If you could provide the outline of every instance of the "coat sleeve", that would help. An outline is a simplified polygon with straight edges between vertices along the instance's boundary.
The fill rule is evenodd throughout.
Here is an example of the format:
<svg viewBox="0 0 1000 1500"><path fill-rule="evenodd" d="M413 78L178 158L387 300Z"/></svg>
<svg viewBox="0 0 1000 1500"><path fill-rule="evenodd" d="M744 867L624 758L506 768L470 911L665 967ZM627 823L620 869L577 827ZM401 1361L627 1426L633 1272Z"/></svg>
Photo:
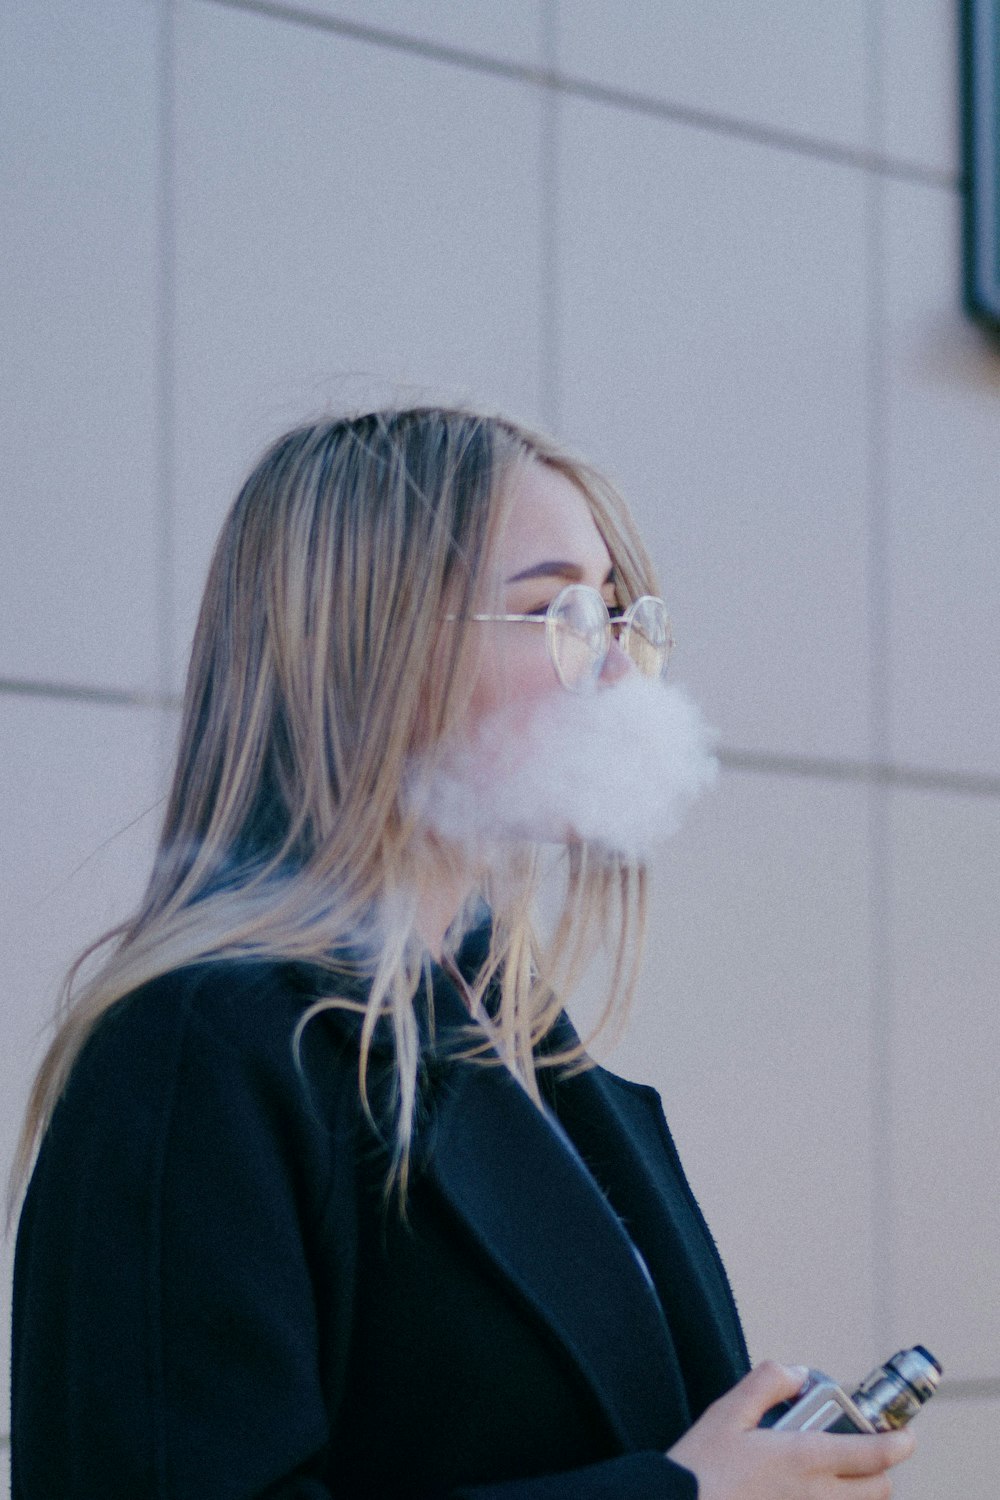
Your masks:
<svg viewBox="0 0 1000 1500"><path fill-rule="evenodd" d="M357 1237L353 1139L332 1150L330 1130L351 1131L354 1115L320 1119L284 1046L253 1034L254 1008L248 1007L248 1035L240 1038L191 1011L178 1024L172 995L158 1008L146 1004L109 1019L81 1060L48 1133L22 1216L15 1272L12 1450L13 1500L334 1500L340 1500L330 1436L342 1395L351 1321ZM660 1454L645 1451L535 1479L458 1488L445 1500L696 1500L696 1479ZM336 1245L336 1266L311 1264L312 1248Z"/></svg>

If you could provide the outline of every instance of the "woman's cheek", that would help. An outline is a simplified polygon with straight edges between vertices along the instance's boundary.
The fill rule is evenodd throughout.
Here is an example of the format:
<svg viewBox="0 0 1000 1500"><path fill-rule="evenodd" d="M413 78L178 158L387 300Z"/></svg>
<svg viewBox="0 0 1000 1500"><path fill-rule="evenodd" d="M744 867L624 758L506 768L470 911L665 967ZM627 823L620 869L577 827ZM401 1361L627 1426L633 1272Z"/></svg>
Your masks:
<svg viewBox="0 0 1000 1500"><path fill-rule="evenodd" d="M537 652L522 652L513 658L509 655L502 660L483 661L470 702L471 729L475 732L485 721L499 714L508 715L516 722L529 713L534 706L564 691L545 652L542 661L538 660Z"/></svg>

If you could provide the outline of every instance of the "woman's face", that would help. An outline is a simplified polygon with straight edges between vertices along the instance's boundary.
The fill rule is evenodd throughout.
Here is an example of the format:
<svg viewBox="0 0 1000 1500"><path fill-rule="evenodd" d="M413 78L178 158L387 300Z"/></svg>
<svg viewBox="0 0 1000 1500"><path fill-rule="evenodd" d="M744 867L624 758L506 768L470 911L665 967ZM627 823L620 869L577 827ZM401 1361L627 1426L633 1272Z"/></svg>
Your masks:
<svg viewBox="0 0 1000 1500"><path fill-rule="evenodd" d="M584 583L599 591L611 610L617 606L610 554L581 491L562 473L540 462L530 462L518 476L492 563L486 570L484 594L476 609L484 613L537 615L541 621L550 602L569 583ZM527 710L549 695L565 693L548 655L544 624L481 621L474 623L474 681L467 725L473 733L485 719L501 710ZM626 655L613 643L601 679L609 684L632 669Z"/></svg>
<svg viewBox="0 0 1000 1500"><path fill-rule="evenodd" d="M697 712L684 696L657 678L645 677L614 641L595 693L569 691L562 686L548 655L544 617L548 605L570 583L597 589L609 606L616 605L611 558L581 491L559 472L535 461L518 477L472 613L537 617L537 621L469 620L463 631L463 673L468 672L469 708L427 767L417 766L412 785L415 804L426 827L447 849L464 849L481 869L503 869L492 861L509 846L586 844L620 858L640 859L673 830L681 811L714 772L709 739Z"/></svg>

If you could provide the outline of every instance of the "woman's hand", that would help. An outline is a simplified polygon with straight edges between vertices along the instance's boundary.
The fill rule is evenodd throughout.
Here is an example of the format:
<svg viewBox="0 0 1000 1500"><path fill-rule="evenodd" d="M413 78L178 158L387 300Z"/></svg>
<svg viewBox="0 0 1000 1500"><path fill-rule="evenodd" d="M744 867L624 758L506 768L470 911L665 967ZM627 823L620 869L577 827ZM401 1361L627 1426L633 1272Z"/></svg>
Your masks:
<svg viewBox="0 0 1000 1500"><path fill-rule="evenodd" d="M758 1425L765 1412L778 1402L793 1399L801 1389L805 1373L768 1361L757 1367L724 1396L714 1403L669 1451L668 1457L692 1471L698 1480L698 1500L890 1500L892 1486L886 1471L912 1453L915 1443L909 1430L888 1434L862 1435L798 1432L776 1432Z"/></svg>

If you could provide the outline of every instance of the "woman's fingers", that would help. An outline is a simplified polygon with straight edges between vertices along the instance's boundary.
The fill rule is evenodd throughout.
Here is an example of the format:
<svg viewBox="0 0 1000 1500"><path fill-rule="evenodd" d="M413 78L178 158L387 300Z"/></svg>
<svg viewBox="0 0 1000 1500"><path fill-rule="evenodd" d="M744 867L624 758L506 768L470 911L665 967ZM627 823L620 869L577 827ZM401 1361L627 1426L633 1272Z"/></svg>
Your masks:
<svg viewBox="0 0 1000 1500"><path fill-rule="evenodd" d="M816 1433L802 1435L802 1439L810 1444L809 1462L818 1471L832 1473L844 1478L854 1478L879 1475L909 1457L916 1447L912 1433L907 1431L884 1434L858 1435Z"/></svg>
<svg viewBox="0 0 1000 1500"><path fill-rule="evenodd" d="M809 1372L805 1366L788 1366L768 1360L756 1366L716 1403L717 1408L746 1431L759 1426L761 1418L771 1407L781 1402L794 1400L800 1393Z"/></svg>
<svg viewBox="0 0 1000 1500"><path fill-rule="evenodd" d="M764 1413L778 1402L795 1400L808 1371L765 1361L709 1407L669 1451L669 1456L695 1473L703 1500L831 1500L841 1495L852 1500L890 1500L892 1485L887 1472L913 1452L913 1437L909 1431L887 1434L839 1434L816 1432L776 1431L758 1426Z"/></svg>

